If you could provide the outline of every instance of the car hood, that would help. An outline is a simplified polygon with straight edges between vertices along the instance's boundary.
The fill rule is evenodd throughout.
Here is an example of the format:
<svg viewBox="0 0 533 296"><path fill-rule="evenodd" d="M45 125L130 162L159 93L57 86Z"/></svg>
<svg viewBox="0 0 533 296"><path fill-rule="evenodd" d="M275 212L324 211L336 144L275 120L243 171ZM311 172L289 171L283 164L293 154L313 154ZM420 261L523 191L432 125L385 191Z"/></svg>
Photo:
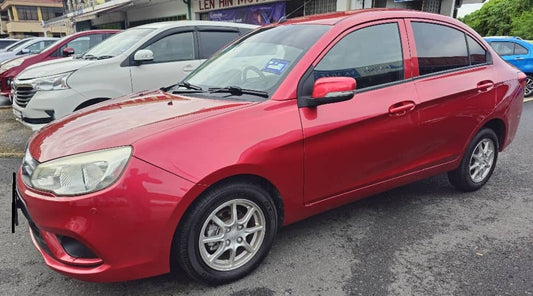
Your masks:
<svg viewBox="0 0 533 296"><path fill-rule="evenodd" d="M73 71L77 70L86 65L95 62L90 60L77 59L67 58L62 58L54 60L48 61L36 64L29 67L20 73L16 78L21 80L47 76Z"/></svg>
<svg viewBox="0 0 533 296"><path fill-rule="evenodd" d="M29 147L31 154L37 161L42 162L69 155L90 151L133 144L139 140L167 130L175 128L191 122L205 119L223 113L246 107L257 103L251 102L233 101L206 99L177 96L160 91L153 91L145 93L139 93L111 100L76 112L46 126L33 136Z"/></svg>

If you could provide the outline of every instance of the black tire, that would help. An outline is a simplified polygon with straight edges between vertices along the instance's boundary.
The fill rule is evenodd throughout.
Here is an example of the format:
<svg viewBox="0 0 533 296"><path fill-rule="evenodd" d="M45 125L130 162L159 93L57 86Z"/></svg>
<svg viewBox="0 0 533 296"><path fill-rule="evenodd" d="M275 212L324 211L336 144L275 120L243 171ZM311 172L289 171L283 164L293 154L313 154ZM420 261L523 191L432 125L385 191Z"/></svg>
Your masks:
<svg viewBox="0 0 533 296"><path fill-rule="evenodd" d="M490 178L496 166L498 155L499 144L497 136L493 130L489 128L484 128L476 134L469 145L458 168L452 171L448 172L448 178L451 184L462 191L475 191L482 187ZM493 154L482 152L484 146L489 151Z"/></svg>
<svg viewBox="0 0 533 296"><path fill-rule="evenodd" d="M525 97L529 97L533 95L533 76L531 75L527 75L526 81L526 85L524 91L524 95Z"/></svg>
<svg viewBox="0 0 533 296"><path fill-rule="evenodd" d="M268 192L255 184L244 182L237 182L224 185L208 191L192 204L184 216L174 236L172 255L183 270L192 278L213 285L223 284L244 277L257 267L267 254L271 247L278 228L278 215L275 204ZM205 239L217 239L217 242L200 243L201 236ZM260 224L264 224L262 229L247 235L247 231L261 229ZM233 213L237 213L237 220L233 219ZM250 218L244 223L247 213ZM216 215L221 221L217 221L213 215ZM213 262L209 262L209 257L214 258ZM220 226L222 220L226 226ZM232 261L236 266L231 266Z"/></svg>

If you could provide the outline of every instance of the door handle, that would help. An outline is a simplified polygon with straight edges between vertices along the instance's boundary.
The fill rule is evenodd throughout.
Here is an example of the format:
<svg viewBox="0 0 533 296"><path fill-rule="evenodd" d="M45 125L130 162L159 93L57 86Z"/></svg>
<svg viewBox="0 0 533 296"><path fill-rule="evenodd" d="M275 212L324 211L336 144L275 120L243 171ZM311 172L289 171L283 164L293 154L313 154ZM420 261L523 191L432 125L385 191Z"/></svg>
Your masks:
<svg viewBox="0 0 533 296"><path fill-rule="evenodd" d="M485 80L487 81L482 81L477 84L477 88L479 92L486 92L490 90L494 87L494 83L491 81Z"/></svg>
<svg viewBox="0 0 533 296"><path fill-rule="evenodd" d="M186 72L190 72L194 70L195 68L194 66L189 64L190 65L186 65L183 67L183 71Z"/></svg>
<svg viewBox="0 0 533 296"><path fill-rule="evenodd" d="M524 60L524 58L522 57L517 57L513 60Z"/></svg>
<svg viewBox="0 0 533 296"><path fill-rule="evenodd" d="M410 111L411 111L415 108L416 104L412 101L405 101L397 103L389 107L389 113L393 115L400 116L405 114Z"/></svg>

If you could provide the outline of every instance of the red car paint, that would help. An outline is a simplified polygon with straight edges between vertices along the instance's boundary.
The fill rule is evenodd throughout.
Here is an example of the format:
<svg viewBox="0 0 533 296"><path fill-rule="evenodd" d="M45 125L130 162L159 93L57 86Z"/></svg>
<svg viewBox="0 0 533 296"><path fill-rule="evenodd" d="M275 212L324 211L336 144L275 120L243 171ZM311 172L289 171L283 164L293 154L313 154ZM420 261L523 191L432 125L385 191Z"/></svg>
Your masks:
<svg viewBox="0 0 533 296"><path fill-rule="evenodd" d="M262 178L273 185L283 200L283 226L330 209L413 181L456 169L472 138L484 126L499 126L500 151L510 144L516 132L522 108L524 78L502 60L474 31L457 21L439 15L397 10L362 10L303 18L272 26L288 26L294 24L318 24L331 27L300 59L269 99L259 102L216 100L156 91L135 94L81 110L44 128L31 139L28 152L40 163L69 155L113 147L129 145L133 147L133 155L120 179L108 188L81 196L63 197L37 190L25 184L19 171L17 179L18 191L49 250L34 237L34 242L50 267L69 276L88 281L121 281L158 275L169 271L172 239L180 220L193 201L211 185L235 176L250 175ZM298 107L298 83L311 65L315 66L330 48L352 28L378 24L391 18L399 23L403 54L404 80L399 83L356 94L351 100L312 107ZM410 24L412 20L444 24L467 33L490 53L493 61L485 65L426 76L419 76L417 53ZM56 235L74 237L92 250L98 258L84 261L65 255Z"/></svg>
<svg viewBox="0 0 533 296"><path fill-rule="evenodd" d="M0 73L0 95L8 97L10 93L11 89L11 84L8 82L10 81L21 72L28 67L35 64L59 58L63 58L63 56L61 55L54 54L66 44L79 37L97 34L114 34L120 32L119 30L92 30L86 31L78 32L63 38L61 43L56 43L42 52L38 54L23 57L24 61L19 65L11 68L4 72ZM81 54L80 52L75 54Z"/></svg>

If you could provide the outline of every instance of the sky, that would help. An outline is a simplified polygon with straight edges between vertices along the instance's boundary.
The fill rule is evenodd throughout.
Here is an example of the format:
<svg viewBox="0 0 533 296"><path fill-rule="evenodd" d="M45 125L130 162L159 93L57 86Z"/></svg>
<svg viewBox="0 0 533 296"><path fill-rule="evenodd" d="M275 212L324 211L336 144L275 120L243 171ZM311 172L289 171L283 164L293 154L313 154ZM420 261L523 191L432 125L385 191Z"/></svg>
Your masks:
<svg viewBox="0 0 533 296"><path fill-rule="evenodd" d="M464 4L459 8L458 12L457 17L464 17L464 16L473 12L481 8L483 4L483 3L479 4ZM485 3L487 2L486 0Z"/></svg>

